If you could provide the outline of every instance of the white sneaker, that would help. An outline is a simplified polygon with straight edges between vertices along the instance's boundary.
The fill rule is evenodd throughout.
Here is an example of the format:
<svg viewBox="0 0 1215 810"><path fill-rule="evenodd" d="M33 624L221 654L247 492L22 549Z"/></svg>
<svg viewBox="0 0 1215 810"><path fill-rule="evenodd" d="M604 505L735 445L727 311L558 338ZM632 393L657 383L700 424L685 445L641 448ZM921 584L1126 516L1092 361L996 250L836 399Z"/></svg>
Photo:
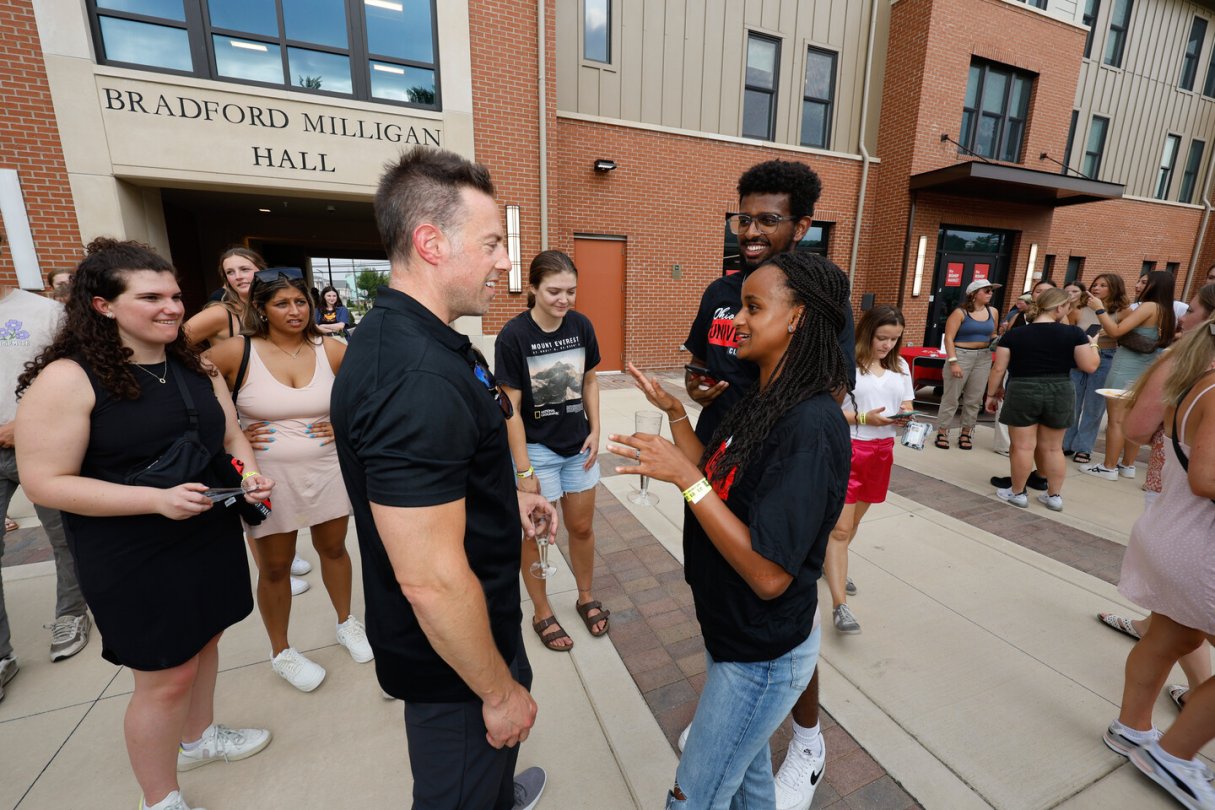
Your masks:
<svg viewBox="0 0 1215 810"><path fill-rule="evenodd" d="M1000 499L1014 506L1024 508L1028 508L1028 499L1027 494L1024 490L1020 493L1013 493L1011 489L1002 487L996 489L996 496Z"/></svg>
<svg viewBox="0 0 1215 810"><path fill-rule="evenodd" d="M205 808L198 807L190 808L187 804L179 791L173 791L159 802L151 806L147 805L141 797L139 806L140 810L149 810L149 807L159 810L205 810Z"/></svg>
<svg viewBox="0 0 1215 810"><path fill-rule="evenodd" d="M1080 472L1086 474L1095 476L1106 480L1117 481L1120 472L1116 469L1110 469L1099 463L1092 464L1080 467Z"/></svg>
<svg viewBox="0 0 1215 810"><path fill-rule="evenodd" d="M776 810L808 810L825 771L825 740L820 743L818 755L814 755L807 749L795 745L791 742L786 757L775 777Z"/></svg>
<svg viewBox="0 0 1215 810"><path fill-rule="evenodd" d="M1117 466L1117 472L1120 477L1134 480L1136 476L1136 467L1134 464L1130 465L1124 465L1120 463Z"/></svg>
<svg viewBox="0 0 1215 810"><path fill-rule="evenodd" d="M1060 494L1051 495L1047 493L1042 493L1037 496L1037 500L1049 509L1053 511L1059 512L1063 511L1063 501Z"/></svg>
<svg viewBox="0 0 1215 810"><path fill-rule="evenodd" d="M367 638L365 629L362 623L353 616L349 616L345 622L338 624L336 634L338 642L347 649L354 661L358 663L365 663L373 660L374 654Z"/></svg>
<svg viewBox="0 0 1215 810"><path fill-rule="evenodd" d="M1215 807L1215 790L1205 777L1199 763L1191 761L1180 765L1164 761L1158 741L1153 741L1131 751L1128 756L1131 761L1138 769L1168 792L1181 804L1191 810L1208 810Z"/></svg>
<svg viewBox="0 0 1215 810"><path fill-rule="evenodd" d="M4 686L15 677L20 668L14 655L10 654L9 656L0 659L0 702L4 699L5 693Z"/></svg>
<svg viewBox="0 0 1215 810"><path fill-rule="evenodd" d="M291 575L290 579L291 593L293 597L304 593L310 590L310 584L305 580Z"/></svg>
<svg viewBox="0 0 1215 810"><path fill-rule="evenodd" d="M306 692L310 692L317 688L325 678L326 672L324 668L308 659L293 648L288 647L271 659L273 670L299 690Z"/></svg>
<svg viewBox="0 0 1215 810"><path fill-rule="evenodd" d="M270 730L251 728L233 729L213 723L204 732L198 746L189 751L179 747L177 762L177 772L188 771L212 762L221 760L230 762L250 757L264 749L271 740Z"/></svg>
<svg viewBox="0 0 1215 810"><path fill-rule="evenodd" d="M312 571L312 565L306 560L297 555L293 559L290 569L290 574L295 577L301 577Z"/></svg>

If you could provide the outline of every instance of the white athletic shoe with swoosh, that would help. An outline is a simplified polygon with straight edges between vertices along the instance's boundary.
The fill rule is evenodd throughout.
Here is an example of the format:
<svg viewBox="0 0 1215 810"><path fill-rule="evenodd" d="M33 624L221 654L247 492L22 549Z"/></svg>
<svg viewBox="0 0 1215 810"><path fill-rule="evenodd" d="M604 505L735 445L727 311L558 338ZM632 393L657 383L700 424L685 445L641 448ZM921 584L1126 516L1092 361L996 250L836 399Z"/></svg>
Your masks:
<svg viewBox="0 0 1215 810"><path fill-rule="evenodd" d="M808 810L813 800L817 788L822 782L825 769L825 741L821 741L817 755L812 754L809 750L791 745L784 761L775 777L776 810Z"/></svg>

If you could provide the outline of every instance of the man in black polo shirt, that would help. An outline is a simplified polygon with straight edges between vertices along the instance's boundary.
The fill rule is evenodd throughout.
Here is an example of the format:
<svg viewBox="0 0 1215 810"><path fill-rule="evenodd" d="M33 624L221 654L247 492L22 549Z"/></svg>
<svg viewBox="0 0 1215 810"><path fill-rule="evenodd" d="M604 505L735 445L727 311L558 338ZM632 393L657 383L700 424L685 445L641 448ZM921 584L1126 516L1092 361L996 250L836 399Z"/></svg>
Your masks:
<svg viewBox="0 0 1215 810"><path fill-rule="evenodd" d="M822 191L817 174L802 162L775 160L754 165L738 181L739 211L728 214L727 225L738 236L742 271L716 279L707 287L684 347L692 354L691 365L709 369L709 378L690 371L685 373L685 386L691 398L703 407L694 431L706 447L724 416L758 378L757 367L737 357L733 320L741 305L741 284L748 274L778 254L793 251L812 225L814 206ZM794 732L785 761L776 776L777 810L806 810L810 805L825 768L825 750L819 728L818 670L792 710ZM850 366L855 367L855 343L853 315L849 307L843 330L839 334L839 346Z"/></svg>
<svg viewBox="0 0 1215 810"><path fill-rule="evenodd" d="M359 327L334 386L332 415L340 463L353 508L360 543L368 632L382 689L403 701L415 809L517 810L534 806L544 785L544 772L534 767L513 778L518 749L535 721L537 708L528 691L532 676L522 642L519 579L521 526L533 534L533 519L546 518L555 532L556 514L543 497L517 492L506 430L508 399L499 393L481 355L449 324L460 316L485 314L500 274L509 270L504 233L487 170L450 152L418 148L407 154L382 177L374 204L378 226L391 262L392 277Z"/></svg>

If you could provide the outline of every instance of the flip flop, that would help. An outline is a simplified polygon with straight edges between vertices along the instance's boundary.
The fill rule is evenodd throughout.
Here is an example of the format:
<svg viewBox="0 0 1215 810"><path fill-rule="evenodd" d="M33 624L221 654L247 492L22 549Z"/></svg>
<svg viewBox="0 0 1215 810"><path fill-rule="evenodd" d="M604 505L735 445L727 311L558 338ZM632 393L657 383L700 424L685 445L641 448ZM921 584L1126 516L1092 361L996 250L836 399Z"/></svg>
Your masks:
<svg viewBox="0 0 1215 810"><path fill-rule="evenodd" d="M1169 684L1166 689L1168 695L1179 711L1183 709L1186 697L1189 691L1189 686L1180 684Z"/></svg>
<svg viewBox="0 0 1215 810"><path fill-rule="evenodd" d="M1141 640L1140 634L1135 630L1131 620L1111 613L1099 612L1097 615L1098 620L1111 628L1136 640Z"/></svg>
<svg viewBox="0 0 1215 810"><path fill-rule="evenodd" d="M559 652L569 652L573 646L573 641L559 623L555 615L542 620L534 621L532 626L544 646L551 650ZM566 646L555 645L554 643L563 639L570 639L570 644ZM556 624L555 628L546 634L544 631Z"/></svg>
<svg viewBox="0 0 1215 810"><path fill-rule="evenodd" d="M595 600L584 604L576 602L576 609L592 636L599 637L606 634L610 628L608 622L610 611L602 606L601 602ZM604 624L600 631L596 632L593 628L602 621ZM601 611L593 616L589 615L591 610L597 610Z"/></svg>
<svg viewBox="0 0 1215 810"><path fill-rule="evenodd" d="M1091 463L1091 457L1090 453L1081 451L1074 454L1072 461L1075 463L1082 464L1087 464Z"/></svg>
<svg viewBox="0 0 1215 810"><path fill-rule="evenodd" d="M10 518L6 517L4 523L4 528L6 533L15 531L20 528L18 523L14 520Z"/></svg>

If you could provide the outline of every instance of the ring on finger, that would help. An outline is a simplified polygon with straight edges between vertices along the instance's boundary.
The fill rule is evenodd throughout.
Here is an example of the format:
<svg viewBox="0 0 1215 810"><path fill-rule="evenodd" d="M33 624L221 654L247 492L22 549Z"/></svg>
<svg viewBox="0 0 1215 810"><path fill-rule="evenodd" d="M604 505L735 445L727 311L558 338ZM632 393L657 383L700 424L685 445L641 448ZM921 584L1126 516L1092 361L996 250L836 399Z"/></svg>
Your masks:
<svg viewBox="0 0 1215 810"><path fill-rule="evenodd" d="M634 452L636 452L636 459L639 463L640 462L641 458L641 451L642 450L638 449Z"/></svg>

